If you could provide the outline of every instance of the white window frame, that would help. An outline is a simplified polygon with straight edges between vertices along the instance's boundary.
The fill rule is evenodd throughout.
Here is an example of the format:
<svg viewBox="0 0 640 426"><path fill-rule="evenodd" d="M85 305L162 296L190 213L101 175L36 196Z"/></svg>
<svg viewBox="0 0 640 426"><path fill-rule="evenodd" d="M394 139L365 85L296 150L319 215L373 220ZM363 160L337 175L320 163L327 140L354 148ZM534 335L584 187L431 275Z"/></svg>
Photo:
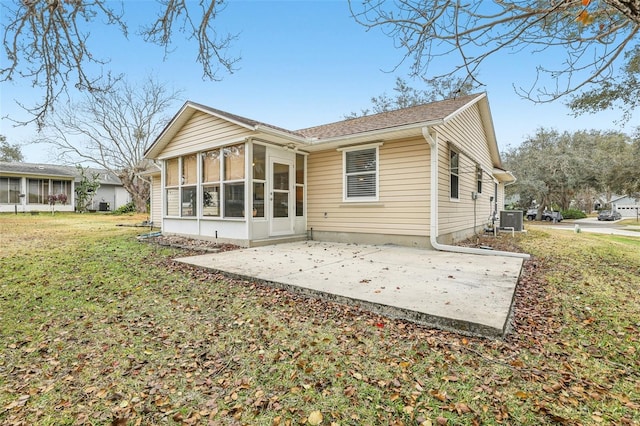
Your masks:
<svg viewBox="0 0 640 426"><path fill-rule="evenodd" d="M340 148L337 150L342 152L342 165L343 187L343 202L353 203L370 202L377 202L379 199L379 148L383 143L380 142L344 148ZM369 150L370 149L375 149L375 172L369 172L371 173L375 173L375 196L371 197L347 197L347 186L348 176L353 174L347 174L347 153L357 151Z"/></svg>
<svg viewBox="0 0 640 426"><path fill-rule="evenodd" d="M449 172L450 200L455 201L460 201L460 174L461 158L460 151L456 149L451 145L449 148ZM456 153L457 159L457 166L454 174L454 169L452 166L452 154ZM456 196L453 195L453 187L452 178L454 175L457 179L456 180Z"/></svg>

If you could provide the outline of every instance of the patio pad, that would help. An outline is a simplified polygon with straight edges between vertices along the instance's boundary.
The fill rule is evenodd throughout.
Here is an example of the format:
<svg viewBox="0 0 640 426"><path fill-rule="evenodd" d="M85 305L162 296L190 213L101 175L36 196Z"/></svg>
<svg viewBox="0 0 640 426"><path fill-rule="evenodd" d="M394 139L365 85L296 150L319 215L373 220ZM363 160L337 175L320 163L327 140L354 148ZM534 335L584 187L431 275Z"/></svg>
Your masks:
<svg viewBox="0 0 640 426"><path fill-rule="evenodd" d="M363 245L307 241L243 249L232 251L181 258L177 261L249 279L254 279L306 295L358 306L394 318L399 318L430 326L470 335L479 335L492 338L503 337L508 330L513 300L523 261L519 258L465 254L387 245Z"/></svg>

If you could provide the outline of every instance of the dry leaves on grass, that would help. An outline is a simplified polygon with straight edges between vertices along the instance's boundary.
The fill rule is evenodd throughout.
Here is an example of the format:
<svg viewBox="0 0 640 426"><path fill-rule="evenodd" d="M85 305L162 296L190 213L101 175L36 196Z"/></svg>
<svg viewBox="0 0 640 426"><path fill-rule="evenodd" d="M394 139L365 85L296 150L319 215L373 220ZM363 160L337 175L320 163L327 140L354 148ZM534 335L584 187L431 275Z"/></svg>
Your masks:
<svg viewBox="0 0 640 426"><path fill-rule="evenodd" d="M558 267L542 257L526 261L515 301L513 331L505 341L490 341L427 328L321 300L309 299L258 283L231 279L216 273L179 264L154 252L142 260L146 268L160 271L159 276L145 276L146 285L129 288L85 290L77 283L68 294L83 303L67 312L49 312L34 335L7 340L0 372L6 381L1 386L0 421L9 424L35 424L53 418L60 423L100 424L368 424L413 425L550 423L571 424L598 422L638 423L638 396L621 390L620 383L629 383L628 389L640 389L637 371L605 361L610 353L601 348L602 371L594 373L585 370L591 361L579 340L565 341L561 330L568 325L558 313L557 301L544 278L549 270ZM615 407L606 414L593 407ZM615 408L619 413L616 419L610 417Z"/></svg>

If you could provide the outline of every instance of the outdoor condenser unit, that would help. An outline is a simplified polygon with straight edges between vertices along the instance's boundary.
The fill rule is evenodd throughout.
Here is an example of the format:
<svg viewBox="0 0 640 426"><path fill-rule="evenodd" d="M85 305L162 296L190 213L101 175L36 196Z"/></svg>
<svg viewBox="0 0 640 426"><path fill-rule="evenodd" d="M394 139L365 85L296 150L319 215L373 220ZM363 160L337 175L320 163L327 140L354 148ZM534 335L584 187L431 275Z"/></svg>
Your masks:
<svg viewBox="0 0 640 426"><path fill-rule="evenodd" d="M500 228L512 228L516 231L523 231L523 211L519 210L509 210L505 211L500 211Z"/></svg>

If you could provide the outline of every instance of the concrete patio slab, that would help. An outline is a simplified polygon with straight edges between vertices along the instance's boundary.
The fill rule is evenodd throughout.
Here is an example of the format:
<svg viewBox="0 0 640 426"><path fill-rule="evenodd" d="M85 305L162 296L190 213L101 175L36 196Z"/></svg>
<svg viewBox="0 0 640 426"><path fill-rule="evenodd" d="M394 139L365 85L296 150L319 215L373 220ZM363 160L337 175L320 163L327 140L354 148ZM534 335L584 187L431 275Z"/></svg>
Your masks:
<svg viewBox="0 0 640 426"><path fill-rule="evenodd" d="M426 325L472 335L480 335L493 338L504 336L508 329L515 290L523 262L520 258L463 254L388 245L378 246L304 241L181 258L177 261L267 283L306 295L358 306L394 318L400 318Z"/></svg>

